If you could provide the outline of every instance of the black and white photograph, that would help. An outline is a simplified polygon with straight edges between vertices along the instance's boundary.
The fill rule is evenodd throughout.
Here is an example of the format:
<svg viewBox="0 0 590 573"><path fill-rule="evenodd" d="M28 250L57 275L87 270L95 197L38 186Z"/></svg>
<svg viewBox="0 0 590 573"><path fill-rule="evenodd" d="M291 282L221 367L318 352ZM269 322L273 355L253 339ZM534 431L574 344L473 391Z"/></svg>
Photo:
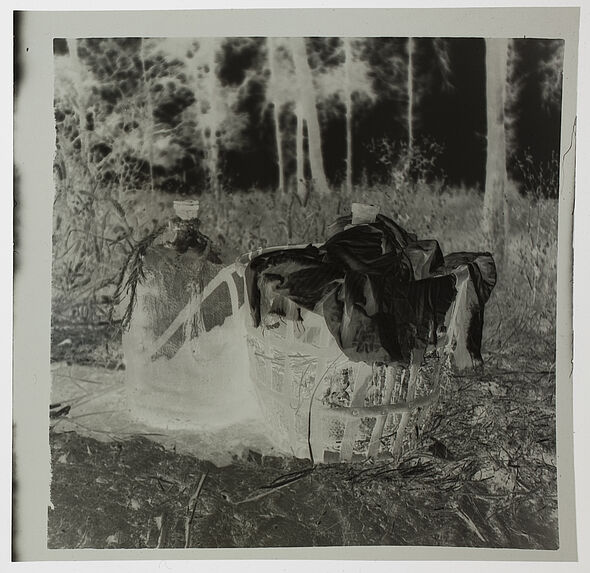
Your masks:
<svg viewBox="0 0 590 573"><path fill-rule="evenodd" d="M562 34L480 34L465 28L450 35L398 24L394 33L350 33L286 33L279 27L263 33L140 34L55 34L48 40L51 83L51 235L49 239L47 391L43 393L48 475L45 530L47 550L110 550L156 550L318 548L449 548L526 550L575 556L573 501L565 519L560 498L569 479L571 436L571 423L557 433L558 421L573 405L557 398L558 388L568 385L571 365L571 238L560 231L573 197L576 123L564 125L565 62L578 48ZM26 73L28 52L17 36L16 52ZM570 89L569 119L575 116L575 92ZM15 18L16 30L27 25L27 12ZM15 193L18 198L20 174L15 166ZM566 357L558 364L558 338Z"/></svg>

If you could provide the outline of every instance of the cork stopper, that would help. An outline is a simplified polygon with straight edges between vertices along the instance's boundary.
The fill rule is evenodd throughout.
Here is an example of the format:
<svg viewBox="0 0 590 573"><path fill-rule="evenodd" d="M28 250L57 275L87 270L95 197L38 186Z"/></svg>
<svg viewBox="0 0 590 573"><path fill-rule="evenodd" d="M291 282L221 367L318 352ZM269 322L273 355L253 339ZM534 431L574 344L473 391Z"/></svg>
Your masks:
<svg viewBox="0 0 590 573"><path fill-rule="evenodd" d="M183 201L173 201L173 208L177 216L181 219L186 221L197 218L199 211L199 200L185 200Z"/></svg>
<svg viewBox="0 0 590 573"><path fill-rule="evenodd" d="M379 206L367 204L359 203L352 203L352 209L351 207L352 215L352 225L368 224L375 222L377 216L380 210Z"/></svg>
<svg viewBox="0 0 590 573"><path fill-rule="evenodd" d="M199 221L197 217L199 212L199 200L180 200L178 201L173 201L173 209L175 217L171 217L169 221L166 229L158 239L157 243L184 252L187 236L194 231L198 231Z"/></svg>

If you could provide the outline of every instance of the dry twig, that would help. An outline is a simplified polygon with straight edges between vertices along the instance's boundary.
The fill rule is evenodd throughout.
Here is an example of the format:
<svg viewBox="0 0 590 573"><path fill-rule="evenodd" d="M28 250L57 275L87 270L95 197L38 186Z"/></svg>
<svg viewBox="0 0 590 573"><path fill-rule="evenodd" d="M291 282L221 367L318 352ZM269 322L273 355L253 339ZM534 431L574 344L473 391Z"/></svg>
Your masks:
<svg viewBox="0 0 590 573"><path fill-rule="evenodd" d="M187 509L187 515L185 519L185 543L184 548L188 548L190 543L192 523L193 522L196 508L196 504L202 489L205 480L209 472L204 472L201 476L197 488L195 492L191 497Z"/></svg>

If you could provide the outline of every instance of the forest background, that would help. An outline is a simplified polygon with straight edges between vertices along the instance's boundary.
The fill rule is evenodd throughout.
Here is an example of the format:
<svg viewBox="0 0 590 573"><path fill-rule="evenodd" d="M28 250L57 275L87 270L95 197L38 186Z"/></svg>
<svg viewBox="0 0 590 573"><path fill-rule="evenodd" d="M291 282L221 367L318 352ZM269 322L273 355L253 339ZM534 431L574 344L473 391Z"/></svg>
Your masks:
<svg viewBox="0 0 590 573"><path fill-rule="evenodd" d="M123 260L136 243L170 216L172 200L184 195L202 198L205 229L228 260L255 247L324 240L325 226L355 199L371 199L401 223L425 238L439 238L445 251L469 246L459 236L487 229L490 236L492 224L477 205L495 182L486 181L486 172L500 178L500 204L489 190L487 202L506 213L505 234L539 223L533 251L555 231L556 220L542 216L558 196L558 184L563 41L521 39L501 44L498 72L485 60L494 54L483 39L397 38L256 38L158 39L112 39L55 40L56 193L54 215L54 299L56 311L81 303L85 313L94 313L97 300L112 287ZM502 131L489 146L488 117L501 108ZM500 99L490 99L489 75L499 73ZM470 241L470 248L504 250L491 239ZM528 289L538 291L539 270L528 269ZM526 197L536 213L522 213L518 202ZM462 232L456 234L448 218L457 219ZM504 208L512 190L513 204Z"/></svg>

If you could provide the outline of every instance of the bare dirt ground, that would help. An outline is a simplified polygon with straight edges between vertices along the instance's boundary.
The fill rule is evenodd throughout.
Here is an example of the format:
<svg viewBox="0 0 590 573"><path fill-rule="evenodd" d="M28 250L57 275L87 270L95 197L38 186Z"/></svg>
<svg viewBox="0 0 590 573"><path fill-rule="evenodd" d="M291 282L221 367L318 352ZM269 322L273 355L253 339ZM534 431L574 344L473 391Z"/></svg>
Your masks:
<svg viewBox="0 0 590 573"><path fill-rule="evenodd" d="M48 544L50 548L276 547L287 546L398 545L557 549L558 541L555 442L555 375L550 364L517 356L509 361L488 358L485 373L452 378L428 429L398 466L388 462L309 466L309 461L262 456L253 451L222 469L193 456L180 454L140 436L110 443L77 434L49 431L53 473L51 488L52 509L48 512ZM78 324L54 328L53 359L116 368L120 363L115 334L106 326L85 331Z"/></svg>

